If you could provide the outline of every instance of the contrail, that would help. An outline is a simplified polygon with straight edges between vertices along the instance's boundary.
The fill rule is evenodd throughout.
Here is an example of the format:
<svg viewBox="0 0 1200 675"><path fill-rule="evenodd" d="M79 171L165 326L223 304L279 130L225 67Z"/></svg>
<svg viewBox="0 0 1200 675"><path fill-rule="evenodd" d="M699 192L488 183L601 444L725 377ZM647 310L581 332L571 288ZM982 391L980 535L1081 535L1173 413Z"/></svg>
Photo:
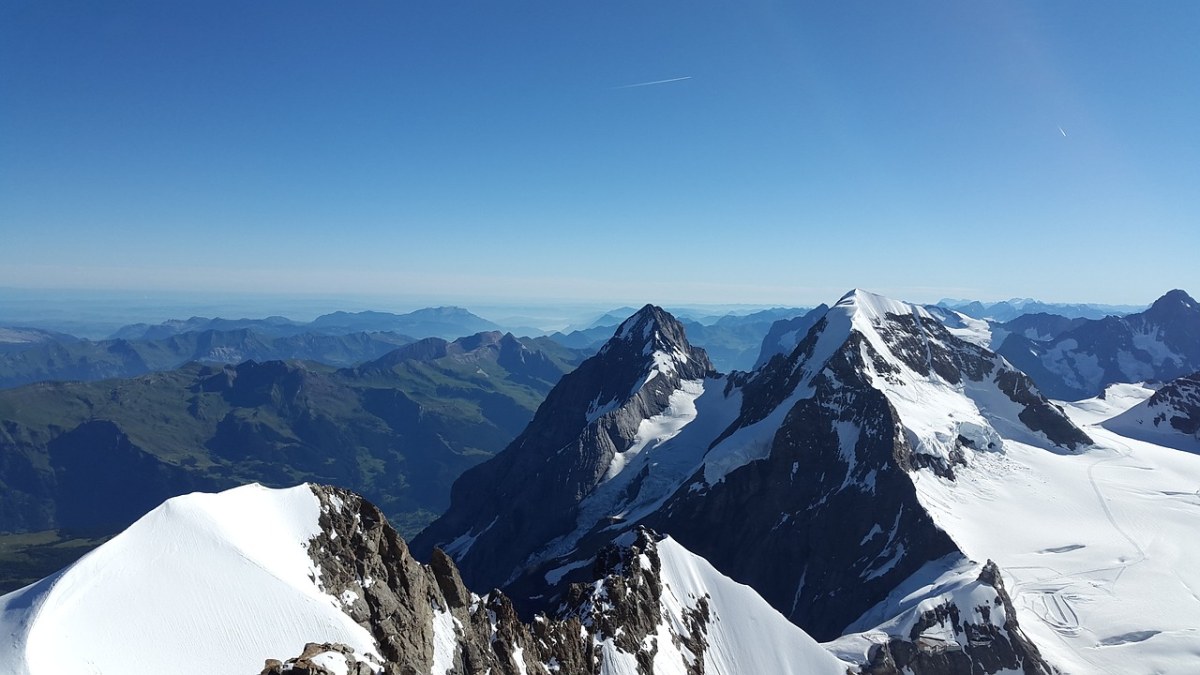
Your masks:
<svg viewBox="0 0 1200 675"><path fill-rule="evenodd" d="M624 89L641 87L657 85L682 81L692 79L692 76L684 76L675 78L637 83L613 87L613 89Z"/></svg>
<svg viewBox="0 0 1200 675"><path fill-rule="evenodd" d="M1058 128L1063 137L1067 137L1067 134L1060 125Z"/></svg>

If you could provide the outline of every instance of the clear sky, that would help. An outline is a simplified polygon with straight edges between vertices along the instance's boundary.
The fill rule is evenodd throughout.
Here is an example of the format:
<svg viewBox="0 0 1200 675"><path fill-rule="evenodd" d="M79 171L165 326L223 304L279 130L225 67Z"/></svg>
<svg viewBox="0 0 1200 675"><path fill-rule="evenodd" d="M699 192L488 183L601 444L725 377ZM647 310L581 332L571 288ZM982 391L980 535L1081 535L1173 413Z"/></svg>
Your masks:
<svg viewBox="0 0 1200 675"><path fill-rule="evenodd" d="M385 2L72 2L0 1L0 286L427 296L469 303L473 299L816 304L858 286L908 299L1034 297L1052 301L1147 303L1170 288L1200 289L1200 3L997 0L926 2L796 2L396 0Z"/></svg>

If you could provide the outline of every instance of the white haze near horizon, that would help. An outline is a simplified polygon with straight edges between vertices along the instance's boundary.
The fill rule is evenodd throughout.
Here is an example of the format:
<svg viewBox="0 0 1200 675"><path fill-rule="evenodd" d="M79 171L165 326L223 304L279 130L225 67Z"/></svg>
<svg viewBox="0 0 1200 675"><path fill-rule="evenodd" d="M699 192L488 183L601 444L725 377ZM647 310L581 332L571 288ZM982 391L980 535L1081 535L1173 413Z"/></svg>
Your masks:
<svg viewBox="0 0 1200 675"><path fill-rule="evenodd" d="M831 305L849 289L831 290L823 295L812 289L799 290L795 302L722 302L672 302L655 296L656 290L651 288L641 300L614 300L524 298L499 299L485 295L476 298L407 294L302 294L60 289L0 288L0 326L18 326L50 329L90 338L106 337L120 327L136 323L157 323L196 316L231 319L258 319L277 315L302 323L335 311L377 311L401 314L428 307L457 306L505 327L533 328L547 332L584 327L605 313L625 310L632 311L648 302L694 317L746 314L766 309L786 307L806 310L823 303ZM916 295L903 296L909 301L934 303L948 298L950 294L922 288ZM1149 297L1143 305L1111 305L1135 312L1155 300ZM1111 304L1100 300L1071 301L1071 304ZM1012 298L969 298L989 303ZM1058 302L1039 296L1041 302Z"/></svg>

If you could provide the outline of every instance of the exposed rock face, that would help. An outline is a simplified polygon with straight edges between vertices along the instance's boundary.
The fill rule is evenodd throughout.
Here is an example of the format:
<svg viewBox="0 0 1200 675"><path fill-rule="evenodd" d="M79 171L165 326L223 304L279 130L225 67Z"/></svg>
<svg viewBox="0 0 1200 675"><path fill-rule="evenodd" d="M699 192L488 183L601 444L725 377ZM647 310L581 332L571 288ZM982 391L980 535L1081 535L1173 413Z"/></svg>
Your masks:
<svg viewBox="0 0 1200 675"><path fill-rule="evenodd" d="M949 597L939 604L920 613L905 636L895 636L873 648L869 662L862 667L863 675L940 675L977 674L1020 671L1028 675L1049 675L1056 672L1043 658L1037 648L1020 629L1010 597L1006 591L997 566L989 560L981 571L975 586L991 589L992 593L980 593L980 588L958 589L963 597ZM976 600L978 604L963 601L968 598Z"/></svg>
<svg viewBox="0 0 1200 675"><path fill-rule="evenodd" d="M892 405L865 381L856 359L861 352L851 348L830 359L827 369L815 382L816 395L796 403L773 438L769 456L736 469L714 485L705 485L702 473L675 494L663 509L646 520L649 525L668 533L736 580L750 585L782 613L819 640L832 639L900 581L929 561L956 549L948 537L936 527L919 504L911 480L904 474L925 456L913 454Z"/></svg>
<svg viewBox="0 0 1200 675"><path fill-rule="evenodd" d="M688 345L682 325L660 308L648 305L619 326L616 334L596 355L565 376L551 392L525 431L497 456L458 478L452 490L450 510L413 540L412 546L423 557L437 545L452 553L469 584L483 587L503 585L534 551L574 527L574 508L600 483L615 456L631 447L641 422L664 412L684 381L702 380L713 369L704 351Z"/></svg>
<svg viewBox="0 0 1200 675"><path fill-rule="evenodd" d="M342 609L373 635L383 660L381 664L342 645L309 643L299 656L287 661L267 660L262 675L322 675L335 672L325 659L345 662L349 673L408 675L433 672L460 675L501 675L605 672L606 658L636 659L638 673L650 675L663 638L662 625L670 625L671 648L682 655L685 672L702 674L706 631L711 620L707 597L692 598L673 615L664 603L661 561L656 550L657 534L641 529L626 546L609 546L598 555L593 571L595 582L572 585L552 619L539 615L530 624L522 623L509 599L497 590L481 598L467 590L452 559L435 548L430 566L418 564L376 507L353 493L333 487L313 486L322 506L321 533L309 544L309 553L320 572L318 582L324 591L340 600Z"/></svg>
<svg viewBox="0 0 1200 675"><path fill-rule="evenodd" d="M1041 390L1054 399L1075 400L1098 395L1110 384L1118 382L1163 381L1179 377L1200 369L1200 304L1182 290L1172 290L1160 298L1146 311L1121 317L1111 316L1096 320L1087 320L1046 340L1032 339L1026 335L1015 333L1007 337L997 351L1036 381Z"/></svg>
<svg viewBox="0 0 1200 675"><path fill-rule="evenodd" d="M353 493L332 487L313 488L322 504L321 533L310 543L309 552L321 573L318 581L325 592L339 599L344 611L372 634L383 658L382 671L388 675L407 675L432 672L435 665L454 668L453 673L491 673L513 675L524 672L545 672L536 669L534 640L527 626L520 622L506 597L497 593L481 599L467 591L453 563L438 550L431 565L421 565L409 554L408 547L375 506ZM526 660L521 649L527 649L530 658Z"/></svg>

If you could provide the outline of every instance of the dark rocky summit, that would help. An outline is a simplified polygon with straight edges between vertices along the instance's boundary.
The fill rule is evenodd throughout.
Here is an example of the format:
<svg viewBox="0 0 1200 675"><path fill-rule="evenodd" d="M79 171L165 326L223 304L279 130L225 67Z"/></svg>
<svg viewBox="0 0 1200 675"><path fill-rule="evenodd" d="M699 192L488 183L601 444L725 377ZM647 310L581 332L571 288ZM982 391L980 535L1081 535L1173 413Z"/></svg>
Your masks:
<svg viewBox="0 0 1200 675"><path fill-rule="evenodd" d="M562 379L545 400L524 432L496 457L465 473L453 484L450 509L413 540L413 547L423 559L437 545L452 553L464 575L473 585L487 587L503 585L530 555L552 539L571 530L575 523L575 506L599 484L613 457L631 447L641 421L666 411L670 397L685 380L701 380L713 371L705 352L688 344L682 324L658 307L648 305L624 322L600 351Z"/></svg>

